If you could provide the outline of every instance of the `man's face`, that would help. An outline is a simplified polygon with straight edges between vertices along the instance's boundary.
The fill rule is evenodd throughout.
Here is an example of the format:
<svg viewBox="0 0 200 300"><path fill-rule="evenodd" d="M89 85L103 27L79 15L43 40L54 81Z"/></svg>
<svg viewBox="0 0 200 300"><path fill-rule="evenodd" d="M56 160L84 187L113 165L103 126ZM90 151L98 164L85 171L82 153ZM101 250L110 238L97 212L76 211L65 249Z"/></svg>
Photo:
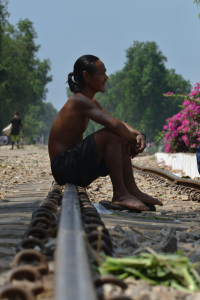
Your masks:
<svg viewBox="0 0 200 300"><path fill-rule="evenodd" d="M105 91L105 85L107 81L108 77L106 74L106 69L103 63L99 59L95 64L95 69L93 74L91 75L90 76L89 85L92 90L96 93L100 91L103 92Z"/></svg>

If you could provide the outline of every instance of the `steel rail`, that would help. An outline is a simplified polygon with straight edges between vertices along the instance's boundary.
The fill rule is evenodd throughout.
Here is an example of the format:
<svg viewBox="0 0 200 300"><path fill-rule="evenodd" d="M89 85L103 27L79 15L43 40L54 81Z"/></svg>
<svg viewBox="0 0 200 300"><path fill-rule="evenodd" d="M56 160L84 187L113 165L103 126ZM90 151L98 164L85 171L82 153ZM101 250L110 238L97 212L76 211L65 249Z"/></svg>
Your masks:
<svg viewBox="0 0 200 300"><path fill-rule="evenodd" d="M142 166L138 164L132 163L133 168L139 170L143 172L150 173L166 179L174 183L174 184L183 186L193 188L197 190L200 190L200 182L199 180L195 180L183 178L181 178L167 171L156 168L146 167Z"/></svg>
<svg viewBox="0 0 200 300"><path fill-rule="evenodd" d="M75 185L71 184L66 184L62 200L61 212L57 242L56 254L55 287L54 299L59 300L93 300L97 299L96 293L92 281L90 268L86 251L82 225L77 191Z"/></svg>

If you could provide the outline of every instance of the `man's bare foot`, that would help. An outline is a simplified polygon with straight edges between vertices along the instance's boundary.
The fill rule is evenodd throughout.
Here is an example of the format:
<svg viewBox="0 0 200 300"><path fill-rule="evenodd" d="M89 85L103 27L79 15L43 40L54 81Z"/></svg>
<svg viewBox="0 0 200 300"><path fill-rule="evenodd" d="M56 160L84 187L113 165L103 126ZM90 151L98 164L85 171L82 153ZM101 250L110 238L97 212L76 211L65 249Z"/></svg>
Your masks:
<svg viewBox="0 0 200 300"><path fill-rule="evenodd" d="M113 197L112 201L113 203L127 208L130 209L142 211L148 211L149 209L144 203L135 197L128 194L126 195L128 196L118 197Z"/></svg>
<svg viewBox="0 0 200 300"><path fill-rule="evenodd" d="M163 206L163 203L157 199L142 192L138 189L138 190L131 193L134 197L136 197L141 201L146 204L158 205Z"/></svg>

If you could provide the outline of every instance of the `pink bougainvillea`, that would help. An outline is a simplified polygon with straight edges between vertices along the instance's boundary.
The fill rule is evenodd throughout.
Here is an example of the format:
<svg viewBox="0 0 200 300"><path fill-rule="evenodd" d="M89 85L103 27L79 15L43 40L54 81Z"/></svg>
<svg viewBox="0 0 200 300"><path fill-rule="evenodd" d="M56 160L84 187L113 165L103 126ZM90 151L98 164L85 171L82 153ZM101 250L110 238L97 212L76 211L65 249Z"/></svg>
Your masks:
<svg viewBox="0 0 200 300"><path fill-rule="evenodd" d="M173 94L172 92L168 92L164 97L175 97L179 96L184 98L183 107L181 111L177 114L167 120L167 124L163 128L164 137L165 143L165 151L169 153L170 152L174 153L177 152L196 152L200 144L200 83L196 83L192 91L189 95L181 95Z"/></svg>

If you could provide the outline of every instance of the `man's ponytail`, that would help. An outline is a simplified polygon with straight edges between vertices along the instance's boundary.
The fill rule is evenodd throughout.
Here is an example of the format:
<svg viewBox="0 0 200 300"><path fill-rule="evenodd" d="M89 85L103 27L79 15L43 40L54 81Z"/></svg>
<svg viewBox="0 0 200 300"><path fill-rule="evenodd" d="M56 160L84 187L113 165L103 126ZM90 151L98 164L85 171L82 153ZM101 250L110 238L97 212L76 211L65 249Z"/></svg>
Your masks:
<svg viewBox="0 0 200 300"><path fill-rule="evenodd" d="M74 93L76 93L80 92L81 88L84 86L83 71L87 71L89 74L93 74L93 72L95 68L95 64L99 59L98 57L91 55L83 55L75 62L74 67L74 71L68 74L68 78L67 82L69 85L70 90ZM72 79L74 76L74 80Z"/></svg>

